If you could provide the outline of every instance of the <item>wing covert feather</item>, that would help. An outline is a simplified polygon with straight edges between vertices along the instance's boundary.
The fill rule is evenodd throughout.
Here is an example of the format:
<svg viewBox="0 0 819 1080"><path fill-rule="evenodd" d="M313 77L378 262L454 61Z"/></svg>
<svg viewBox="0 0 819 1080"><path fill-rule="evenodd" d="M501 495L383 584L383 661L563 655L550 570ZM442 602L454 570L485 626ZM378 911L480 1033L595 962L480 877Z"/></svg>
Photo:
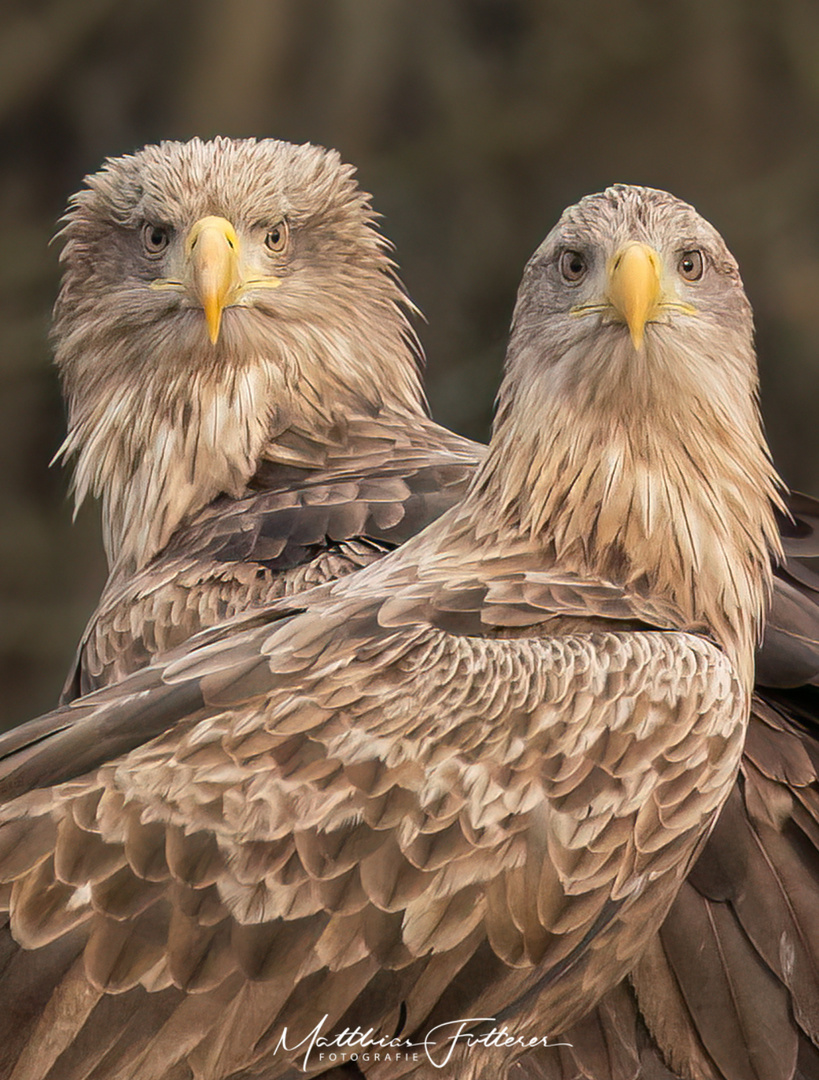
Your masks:
<svg viewBox="0 0 819 1080"><path fill-rule="evenodd" d="M819 768L813 718L816 714L815 690L807 689L800 694L764 691L755 698L739 777L702 852L662 926L630 976L637 992L633 1007L638 1026L618 1029L628 1036L633 1053L654 1056L672 1068L675 1077L711 1080L804 1080L814 1074L819 1036L819 941L817 937L816 900L819 883ZM546 1051L522 1059L519 1075L536 1080L543 1069L558 1068ZM553 1072L555 1080L569 1080L581 1075L572 1056L562 1071ZM619 1073L603 1071L594 1080L621 1080Z"/></svg>
<svg viewBox="0 0 819 1080"><path fill-rule="evenodd" d="M310 615L247 634L265 658L287 654L287 664L268 666L265 692L230 703L231 683L218 673L237 659L235 641L169 672L168 694L196 681L205 705L200 722L169 731L84 779L21 796L5 807L6 830L26 826L31 869L18 866L12 845L5 846L0 871L12 879L10 927L25 946L75 935L91 987L149 1003L177 987L140 1057L128 1065L135 1080L159 1078L154 1064L187 1010L179 991L212 1001L216 1015L252 976L258 995L255 1059L268 1060L272 1027L313 1025L325 1013L377 1020L356 1011L358 998L383 968L393 970L400 998L381 1006L380 1023L389 1028L403 999L408 1031L434 1019L445 989L480 947L494 951L501 977L468 987L468 1006L487 1016L512 1000L520 1020L560 1013L572 983L597 996L622 977L678 888L699 838L709 826L734 777L744 729L742 695L726 657L705 640L678 632L593 633L515 640L459 638L428 626L394 632L360 650L373 615L366 608L337 617L336 630ZM223 1039L218 1024L187 1036L185 1055L228 1055L238 1069L249 1044ZM610 935L617 937L616 957L599 963ZM666 848L655 839L660 823L676 840ZM218 685L219 706L209 705L209 679ZM563 972L558 994L549 971Z"/></svg>
<svg viewBox="0 0 819 1080"><path fill-rule="evenodd" d="M349 420L342 444L317 444L312 461L299 469L262 463L244 498L219 497L178 530L165 550L137 575L110 580L83 637L62 697L64 702L118 680L180 645L198 631L275 600L344 576L371 563L418 532L461 498L486 448L450 432L422 416L385 416Z"/></svg>

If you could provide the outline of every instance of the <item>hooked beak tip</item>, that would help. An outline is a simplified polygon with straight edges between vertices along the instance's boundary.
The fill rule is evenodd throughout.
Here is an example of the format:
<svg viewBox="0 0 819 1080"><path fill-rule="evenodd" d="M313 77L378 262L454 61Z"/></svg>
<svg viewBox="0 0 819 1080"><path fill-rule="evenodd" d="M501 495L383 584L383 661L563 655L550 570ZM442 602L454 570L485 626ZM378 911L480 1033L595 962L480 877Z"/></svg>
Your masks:
<svg viewBox="0 0 819 1080"><path fill-rule="evenodd" d="M209 338L212 345L216 344L219 337L221 324L222 308L220 304L214 303L205 310L205 315Z"/></svg>

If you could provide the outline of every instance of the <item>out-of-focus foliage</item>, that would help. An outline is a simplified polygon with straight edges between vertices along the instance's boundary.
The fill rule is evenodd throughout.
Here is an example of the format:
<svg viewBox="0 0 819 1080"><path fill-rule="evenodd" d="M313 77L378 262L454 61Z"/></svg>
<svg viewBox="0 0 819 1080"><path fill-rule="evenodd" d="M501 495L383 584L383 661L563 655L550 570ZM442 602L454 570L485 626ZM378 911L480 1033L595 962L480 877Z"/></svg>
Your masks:
<svg viewBox="0 0 819 1080"><path fill-rule="evenodd" d="M57 251L47 245L68 195L102 160L155 140L217 134L267 135L334 146L359 167L362 184L374 194L410 292L430 321L420 329L428 352L430 397L437 418L475 437L486 436L509 317L522 266L565 204L616 179L664 187L691 201L720 228L739 259L757 313L765 413L778 464L792 484L819 492L819 7L814 0L689 0L675 4L646 0L309 0L5 0L0 8L0 199L1 225L0 468L0 710L8 724L53 704L74 644L102 585L104 569L93 507L71 527L66 471L47 467L62 437L64 420L47 341L49 310L57 285Z"/></svg>

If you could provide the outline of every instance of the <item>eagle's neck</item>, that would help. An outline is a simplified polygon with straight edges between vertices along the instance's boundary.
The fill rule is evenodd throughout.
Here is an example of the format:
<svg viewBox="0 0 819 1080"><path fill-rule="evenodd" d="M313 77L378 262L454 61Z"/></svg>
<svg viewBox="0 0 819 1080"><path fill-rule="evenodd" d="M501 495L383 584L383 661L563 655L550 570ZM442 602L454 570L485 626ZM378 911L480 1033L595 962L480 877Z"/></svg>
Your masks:
<svg viewBox="0 0 819 1080"><path fill-rule="evenodd" d="M76 458L74 482L77 506L90 494L101 498L104 542L112 574L129 573L145 565L165 547L177 528L220 494L241 498L263 457L268 463L318 468L324 458L323 447L339 439L339 428L345 429L356 416L372 416L393 411L415 416L426 415L421 392L372 396L349 379L305 377L296 368L264 355L205 369L183 364L146 378L103 381L80 401L71 401L69 433L60 453Z"/></svg>
<svg viewBox="0 0 819 1080"><path fill-rule="evenodd" d="M147 563L166 543L181 521L222 492L239 495L253 473L266 438L271 409L270 374L263 365L250 365L238 371L169 373L164 380L108 382L95 397L92 406L74 409L62 454L76 456L74 483L77 507L89 494L101 498L104 545L111 570L133 570Z"/></svg>
<svg viewBox="0 0 819 1080"><path fill-rule="evenodd" d="M538 402L536 424L524 408L500 409L492 449L473 490L473 520L482 521L481 531L501 526L492 543L514 536L542 552L544 564L623 586L632 596L656 599L679 627L709 634L728 651L747 680L751 680L754 649L759 639L772 585L772 559L782 555L772 506L781 504L776 490L778 481L765 446L755 404L750 395L747 414L733 418L696 401L690 409L677 400L669 410L667 388L664 408L647 399L624 411L616 401L605 407L578 396Z"/></svg>

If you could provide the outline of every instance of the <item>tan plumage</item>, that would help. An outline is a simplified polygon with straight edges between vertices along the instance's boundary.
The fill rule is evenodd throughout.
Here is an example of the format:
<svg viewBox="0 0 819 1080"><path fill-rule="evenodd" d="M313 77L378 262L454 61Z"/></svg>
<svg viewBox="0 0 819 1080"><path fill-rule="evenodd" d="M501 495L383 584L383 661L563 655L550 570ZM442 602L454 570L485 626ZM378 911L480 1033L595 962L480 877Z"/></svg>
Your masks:
<svg viewBox="0 0 819 1080"><path fill-rule="evenodd" d="M540 1053L522 1060L512 1074L520 1080L637 1080L644 1077L720 1080L810 1080L819 1066L819 927L816 914L819 804L814 691L806 690L797 695L767 692L768 701L756 696L739 778L699 859L682 888L662 926L628 980L578 1027L563 1034L575 1047L560 1054Z"/></svg>
<svg viewBox="0 0 819 1080"><path fill-rule="evenodd" d="M67 699L121 677L200 629L270 599L346 573L410 537L459 496L484 449L430 422L420 382L420 348L406 317L412 306L401 289L366 195L334 152L276 141L218 139L147 147L135 155L109 161L72 200L62 232L64 277L55 313L56 356L69 406L69 431L62 453L74 458L77 503L89 494L100 495L111 577L86 631L65 694ZM224 272L229 279L214 343L204 311L213 301L202 279ZM221 265L218 243L239 261ZM205 235L216 250L199 252Z"/></svg>
<svg viewBox="0 0 819 1080"><path fill-rule="evenodd" d="M36 1078L291 1076L294 1055L275 1048L284 1025L302 1036L327 1014L329 1030L359 1024L412 1037L457 1017L494 1016L524 1033L547 1034L580 1020L637 962L663 918L735 779L748 716L753 649L770 585L775 488L756 413L750 314L733 261L719 238L690 208L659 192L617 187L570 210L530 262L520 291L493 444L465 499L396 552L352 576L216 628L170 657L15 734L4 743L4 814L0 876L11 885L6 948L28 989L8 1004L3 1046L10 1076ZM658 303L638 352L620 307L604 301L618 265L618 253L632 241L651 242L665 269ZM461 1078L501 1075L521 1051L457 1047L449 1067ZM709 265L700 283L675 279L680 245L702 247ZM669 508L686 507L684 522L656 515L645 502L656 480ZM562 257L582 242L586 269L580 279L565 277ZM697 406L699 440L687 459L678 440ZM568 429L581 471L570 485L572 461L557 453ZM368 1065L367 1076L395 1076L416 1066ZM651 462L646 484L634 484L628 465ZM674 348L690 332L712 350ZM583 297L598 304L593 318L577 315ZM605 498L595 488L596 462L606 471ZM607 454L622 449L621 467L606 469ZM434 1074L422 1060L415 1075Z"/></svg>
<svg viewBox="0 0 819 1080"><path fill-rule="evenodd" d="M373 613L344 606L337 635L286 625L263 649L287 642L273 657L300 689L250 704L143 751L33 809L25 796L10 807L14 839L26 838L27 866L16 860L11 934L26 948L41 948L69 933L88 935L84 971L96 991L125 992L138 984L196 992L182 1012L197 1014L196 1049L171 1036L183 1020L167 1017L168 1029L146 1047L132 1041L119 1068L134 1076L162 1076L156 1064L187 1050L207 1075L228 1075L265 1056L269 1076L282 1074L271 1051L284 1025L305 1034L329 1011L331 1028L356 1023L391 1032L405 1010L407 1034L449 1020L445 989L467 963L468 1015L493 1016L509 1008L520 1030L531 1029L542 1016L557 1024L576 1016L577 1003L625 973L677 886L692 848L732 779L741 743L741 701L730 668L712 646L674 634L581 634L558 640L472 643L430 628L390 636L351 681L348 634ZM202 660L207 696L228 705L245 694L233 680L239 658L231 645L226 688L215 656ZM249 976L258 1014L230 1031L205 1023L232 1003ZM431 683L429 675L443 667L474 673L470 706L453 707L465 691L456 683ZM562 960L573 964L552 988L543 987L528 1007L512 1005ZM683 780L702 789L685 801L666 772L688 741ZM29 1033L29 1057L42 1061L51 1019ZM602 711L613 719L613 745L602 746L596 727ZM604 705L597 691L604 671L618 692ZM38 836L43 814L59 823L55 837ZM641 710L616 707L632 695L642 700ZM583 945L593 926L596 953ZM297 990L303 981L313 989L308 1001ZM680 663L690 666L689 678L678 677ZM518 723L497 728L513 711ZM407 701L406 679L418 691Z"/></svg>

